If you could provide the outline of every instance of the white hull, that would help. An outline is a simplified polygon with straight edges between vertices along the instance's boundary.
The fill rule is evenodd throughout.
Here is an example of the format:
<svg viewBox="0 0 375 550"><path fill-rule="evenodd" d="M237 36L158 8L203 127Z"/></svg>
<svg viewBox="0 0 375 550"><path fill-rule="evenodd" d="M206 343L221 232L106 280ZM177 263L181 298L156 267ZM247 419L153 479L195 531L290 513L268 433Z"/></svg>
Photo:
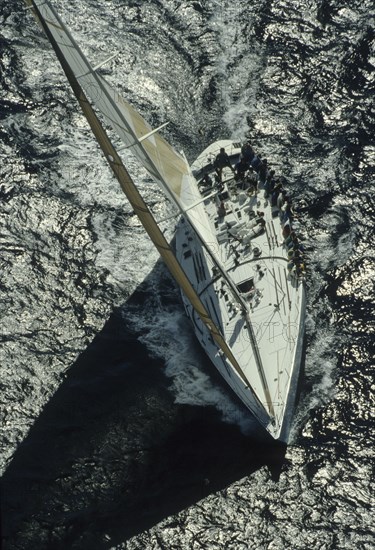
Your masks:
<svg viewBox="0 0 375 550"><path fill-rule="evenodd" d="M258 353L255 353L244 316L223 276L214 265L211 256L185 220L179 223L176 233L176 249L178 259L203 303L225 338L249 384L245 382L220 350L187 299L182 295L187 315L191 318L196 335L203 348L225 380L266 430L276 439L287 441L295 399L303 346L305 307L305 290L304 281L289 273L287 268L288 258L282 235L283 226L276 211L264 197L264 191L261 184L257 194L242 192L234 180L228 167L223 174L224 189L218 194L214 186L203 191L205 209L212 224L217 241L209 244L236 285L242 289L256 342ZM234 164L238 161L241 146L230 141L221 141L213 144L203 152L191 167L199 183L204 173L213 172L212 160L223 146ZM263 211L266 222L265 231L253 237L252 221L257 211ZM220 218L217 211L220 198L224 198L227 213ZM272 405L272 415L264 388L268 387ZM263 374L263 381L254 353L260 358ZM247 283L251 286L250 292L244 292Z"/></svg>

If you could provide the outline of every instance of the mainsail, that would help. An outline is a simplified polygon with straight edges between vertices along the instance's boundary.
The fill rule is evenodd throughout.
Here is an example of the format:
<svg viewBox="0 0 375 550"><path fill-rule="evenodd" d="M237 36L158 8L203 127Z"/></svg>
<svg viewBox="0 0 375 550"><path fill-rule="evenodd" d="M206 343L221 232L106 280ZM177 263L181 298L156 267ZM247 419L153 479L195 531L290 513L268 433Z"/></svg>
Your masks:
<svg viewBox="0 0 375 550"><path fill-rule="evenodd" d="M120 158L82 89L81 82L89 89L96 85L95 102L106 120L121 136L124 142L129 145L148 170L160 184L182 212L189 210L189 221L208 245L215 246L216 240L205 212L200 203L201 198L188 164L161 136L155 134L141 116L111 88L103 78L99 77L87 61L48 1L26 0L26 3L32 7L51 43L93 132L115 175L147 232L154 243L177 282L208 329L216 343L228 359L258 403L265 410L263 402L254 391L227 343L206 309L177 260L171 248L131 179ZM268 391L266 401L269 410L268 414L273 418L273 409ZM149 135L140 145L142 138ZM111 93L116 102L111 101Z"/></svg>

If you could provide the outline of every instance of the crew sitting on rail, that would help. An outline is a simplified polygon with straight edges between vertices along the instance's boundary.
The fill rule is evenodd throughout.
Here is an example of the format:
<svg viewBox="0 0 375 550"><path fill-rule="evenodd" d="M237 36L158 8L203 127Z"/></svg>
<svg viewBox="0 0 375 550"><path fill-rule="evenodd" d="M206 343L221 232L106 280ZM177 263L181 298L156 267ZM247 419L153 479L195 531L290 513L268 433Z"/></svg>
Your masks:
<svg viewBox="0 0 375 550"><path fill-rule="evenodd" d="M297 236L294 230L291 230L290 234L285 238L284 243L287 248L294 246L294 243L298 242Z"/></svg>
<svg viewBox="0 0 375 550"><path fill-rule="evenodd" d="M303 244L299 242L299 241L295 233L292 230L293 235L292 237L290 236L286 239L284 243L288 252L288 258L291 251L299 251L299 253L303 255L305 250Z"/></svg>
<svg viewBox="0 0 375 550"><path fill-rule="evenodd" d="M274 170L270 170L267 175L266 180L264 186L265 193L264 194L265 198L269 198L267 197L272 193L275 186L275 182L274 175L275 177L275 172Z"/></svg>
<svg viewBox="0 0 375 550"><path fill-rule="evenodd" d="M300 254L296 254L287 264L287 268L289 272L294 273L298 276L305 275L305 265L302 257Z"/></svg>
<svg viewBox="0 0 375 550"><path fill-rule="evenodd" d="M303 261L303 254L302 249L301 251L298 245L288 251L288 259L290 260Z"/></svg>
<svg viewBox="0 0 375 550"><path fill-rule="evenodd" d="M287 252L288 258L289 259L291 259L295 257L299 257L303 255L303 246L298 244L298 241L294 246L288 249L288 254Z"/></svg>
<svg viewBox="0 0 375 550"><path fill-rule="evenodd" d="M277 201L278 197L282 190L282 186L281 184L277 184L275 187L271 196L271 206L274 207L277 205Z"/></svg>
<svg viewBox="0 0 375 550"><path fill-rule="evenodd" d="M288 269L290 273L294 274L298 277L304 276L305 274L305 269L306 269L305 265L302 261L297 263L293 261L288 263Z"/></svg>
<svg viewBox="0 0 375 550"><path fill-rule="evenodd" d="M215 161L214 162L214 166L220 182L222 181L222 172L225 167L227 167L231 169L234 174L234 170L231 164L230 159L228 155L225 151L225 148L221 148L219 153L216 157Z"/></svg>
<svg viewBox="0 0 375 550"><path fill-rule="evenodd" d="M287 199L287 191L284 189L282 189L277 198L276 206L281 210L282 207Z"/></svg>
<svg viewBox="0 0 375 550"><path fill-rule="evenodd" d="M281 219L283 223L287 222L288 221L291 223L293 219L293 214L292 203L290 199L286 200L282 208Z"/></svg>

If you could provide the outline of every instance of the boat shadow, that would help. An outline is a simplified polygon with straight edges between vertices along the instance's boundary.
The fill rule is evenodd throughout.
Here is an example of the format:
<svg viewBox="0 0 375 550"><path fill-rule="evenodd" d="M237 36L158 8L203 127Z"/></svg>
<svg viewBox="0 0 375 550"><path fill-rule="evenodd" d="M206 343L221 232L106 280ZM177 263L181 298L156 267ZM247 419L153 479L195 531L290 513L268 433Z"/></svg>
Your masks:
<svg viewBox="0 0 375 550"><path fill-rule="evenodd" d="M151 527L157 523L264 466L268 466L273 478L277 480L285 458L285 446L266 439L261 440L242 433L238 426L222 422L220 413L214 408L176 404L168 387L170 382L165 376L163 363L150 357L137 332L124 322L124 308L141 308L149 298L151 274L123 306L114 311L101 331L68 371L66 378L40 414L24 441L18 447L2 479L3 528L5 547L23 549L110 548ZM214 369L204 356L202 362L214 377Z"/></svg>

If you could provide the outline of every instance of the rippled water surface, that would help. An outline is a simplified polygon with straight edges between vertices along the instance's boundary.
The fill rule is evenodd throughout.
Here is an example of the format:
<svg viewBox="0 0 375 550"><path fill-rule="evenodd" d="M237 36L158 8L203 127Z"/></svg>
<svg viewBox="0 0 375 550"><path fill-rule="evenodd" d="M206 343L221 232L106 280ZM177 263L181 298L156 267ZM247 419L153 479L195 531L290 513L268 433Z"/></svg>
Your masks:
<svg viewBox="0 0 375 550"><path fill-rule="evenodd" d="M264 438L249 415L221 381L201 351L184 316L176 288L111 175L74 100L48 42L21 1L1 4L0 113L1 381L2 421L1 449L3 481L2 513L5 549L249 549L375 549L373 465L374 461L374 224L375 220L374 7L369 0L347 2L339 0L225 1L57 1L53 2L93 64L118 53L101 71L155 127L170 120L164 135L191 160L212 140L228 137L242 139L248 135L256 148L285 179L295 202L304 199L308 205L298 220L308 257L308 307L305 363L291 444L285 449ZM158 218L170 213L161 193L127 152L124 160ZM174 219L163 226L168 237L173 237Z"/></svg>

